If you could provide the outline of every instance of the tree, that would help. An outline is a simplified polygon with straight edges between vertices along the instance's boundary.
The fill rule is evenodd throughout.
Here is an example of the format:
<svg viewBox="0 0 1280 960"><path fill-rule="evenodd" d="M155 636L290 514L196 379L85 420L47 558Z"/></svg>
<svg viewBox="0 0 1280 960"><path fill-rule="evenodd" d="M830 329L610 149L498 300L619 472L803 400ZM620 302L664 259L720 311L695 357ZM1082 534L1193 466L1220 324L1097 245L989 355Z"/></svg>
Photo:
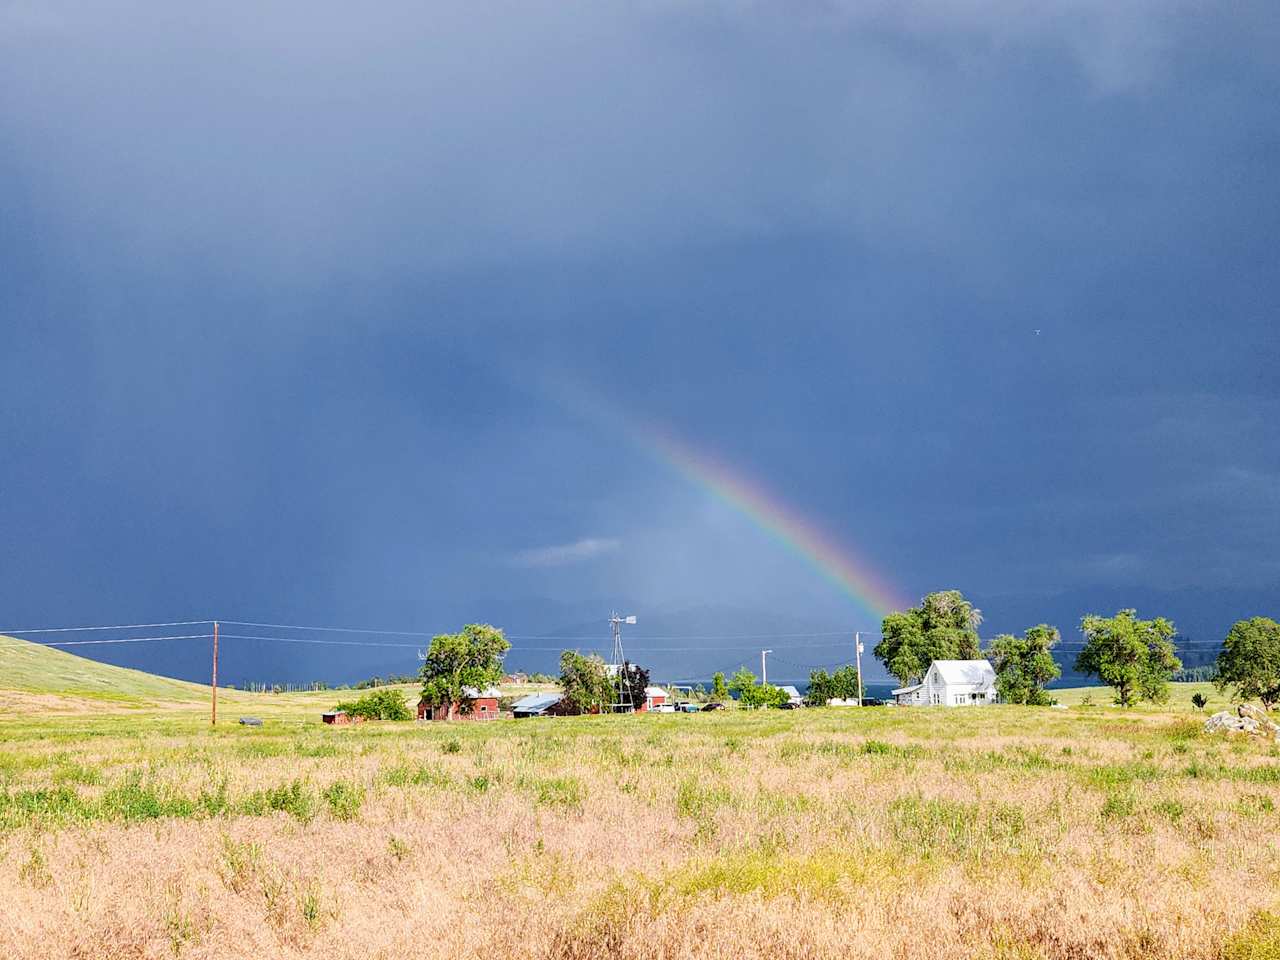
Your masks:
<svg viewBox="0 0 1280 960"><path fill-rule="evenodd" d="M646 703L646 689L649 684L650 675L648 671L636 664L624 661L617 686L617 690L620 696L619 703L626 703L628 698L633 708L639 708Z"/></svg>
<svg viewBox="0 0 1280 960"><path fill-rule="evenodd" d="M1015 704L1048 705L1050 699L1043 686L1061 675L1061 670L1055 661L1051 651L1061 637L1057 628L1042 623L1025 631L1021 638L1008 634L1000 635L993 640L986 654L995 669L997 690L1003 702Z"/></svg>
<svg viewBox="0 0 1280 960"><path fill-rule="evenodd" d="M1203 710L1206 705L1208 704L1209 700L1204 694L1198 692L1192 695L1191 700L1192 705L1198 710Z"/></svg>
<svg viewBox="0 0 1280 960"><path fill-rule="evenodd" d="M714 700L721 701L725 700L729 698L729 690L727 686L724 673L717 671L712 678L712 685L711 696Z"/></svg>
<svg viewBox="0 0 1280 960"><path fill-rule="evenodd" d="M1168 697L1168 684L1173 672L1181 667L1172 642L1175 631L1173 623L1161 616L1151 620L1138 620L1136 610L1126 609L1109 618L1090 614L1081 619L1086 642L1076 661L1075 668L1084 674L1097 677L1116 690L1116 703L1129 707L1140 699L1163 703Z"/></svg>
<svg viewBox="0 0 1280 960"><path fill-rule="evenodd" d="M858 671L852 666L847 665L836 670L832 677L835 697L845 699L857 699L859 696Z"/></svg>
<svg viewBox="0 0 1280 960"><path fill-rule="evenodd" d="M1267 617L1254 617L1236 622L1229 631L1217 660L1217 684L1220 690L1233 687L1235 697L1242 700L1258 699L1268 711L1280 700L1280 624Z"/></svg>
<svg viewBox="0 0 1280 960"><path fill-rule="evenodd" d="M934 660L953 659L977 659L980 655L977 628L982 621L982 614L957 590L947 590L928 594L918 607L890 614L882 621L882 638L872 652L885 666L889 673L905 685L922 677Z"/></svg>
<svg viewBox="0 0 1280 960"><path fill-rule="evenodd" d="M756 677L749 669L744 666L738 669L729 679L727 686L727 690L731 693L741 696L743 691L756 686Z"/></svg>
<svg viewBox="0 0 1280 960"><path fill-rule="evenodd" d="M584 655L576 651L566 650L561 655L559 684L563 694L563 701L574 714L601 712L614 700L614 683L602 658L597 655Z"/></svg>
<svg viewBox="0 0 1280 960"><path fill-rule="evenodd" d="M738 701L745 707L758 707L779 706L789 699L786 693L774 685L757 683L755 675L744 666L739 668L729 679L727 689L737 695Z"/></svg>
<svg viewBox="0 0 1280 960"><path fill-rule="evenodd" d="M421 672L423 683L422 698L432 706L446 706L451 719L459 709L469 709L468 689L480 690L499 683L503 677L502 660L510 646L501 630L486 624L468 624L458 634L441 634L433 638Z"/></svg>
<svg viewBox="0 0 1280 960"><path fill-rule="evenodd" d="M766 683L764 684L755 684L742 690L740 694L740 702L745 706L754 708L779 707L789 699L788 695L779 687Z"/></svg>
<svg viewBox="0 0 1280 960"><path fill-rule="evenodd" d="M834 679L824 670L813 670L810 675L808 690L806 696L806 702L811 706L826 706L828 701L836 697Z"/></svg>

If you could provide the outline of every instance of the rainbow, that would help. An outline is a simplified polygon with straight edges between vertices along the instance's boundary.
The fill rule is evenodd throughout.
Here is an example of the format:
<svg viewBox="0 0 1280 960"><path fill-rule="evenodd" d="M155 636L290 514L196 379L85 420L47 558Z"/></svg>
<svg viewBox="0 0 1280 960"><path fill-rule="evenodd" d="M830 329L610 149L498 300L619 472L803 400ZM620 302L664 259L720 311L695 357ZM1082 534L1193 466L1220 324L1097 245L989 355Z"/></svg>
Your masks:
<svg viewBox="0 0 1280 960"><path fill-rule="evenodd" d="M798 557L860 607L878 620L891 611L907 609L911 604L881 576L874 571L870 563L836 542L767 489L705 453L698 451L666 432L652 427L646 427L631 433L644 439L647 446L678 472L742 513L757 526Z"/></svg>

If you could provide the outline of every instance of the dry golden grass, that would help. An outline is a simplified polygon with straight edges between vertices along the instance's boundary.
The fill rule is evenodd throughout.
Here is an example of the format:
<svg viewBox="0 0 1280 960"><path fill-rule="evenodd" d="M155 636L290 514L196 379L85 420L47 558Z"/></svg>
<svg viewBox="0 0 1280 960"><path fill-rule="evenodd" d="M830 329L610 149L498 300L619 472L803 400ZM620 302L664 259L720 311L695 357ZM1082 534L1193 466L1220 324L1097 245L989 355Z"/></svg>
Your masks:
<svg viewBox="0 0 1280 960"><path fill-rule="evenodd" d="M0 958L403 958L425 953L453 958L714 958L771 957L1232 958L1280 956L1280 751L1265 744L1207 737L1188 713L1085 708L1060 711L1002 707L978 710L846 710L332 728L280 718L257 730L221 726L214 733L187 717L53 717L0 723Z"/></svg>

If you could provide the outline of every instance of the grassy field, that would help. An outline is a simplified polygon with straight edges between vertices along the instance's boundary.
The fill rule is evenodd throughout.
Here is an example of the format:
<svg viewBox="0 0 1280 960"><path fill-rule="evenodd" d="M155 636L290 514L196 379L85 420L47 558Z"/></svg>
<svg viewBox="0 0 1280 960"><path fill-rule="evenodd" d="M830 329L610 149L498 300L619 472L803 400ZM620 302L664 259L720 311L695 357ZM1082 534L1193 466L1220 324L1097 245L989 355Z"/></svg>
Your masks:
<svg viewBox="0 0 1280 960"><path fill-rule="evenodd" d="M0 958L402 958L424 953L453 958L988 957L1013 958L1280 957L1280 750L1275 744L1206 735L1188 703L1192 686L1178 687L1169 707L1119 711L1102 692L1070 692L1071 709L837 709L328 728L317 719L335 695L243 695L267 721L261 729L206 724L198 685L186 700L165 681L146 681L124 700L87 700L73 677L68 688L24 693L81 706L0 710Z"/></svg>

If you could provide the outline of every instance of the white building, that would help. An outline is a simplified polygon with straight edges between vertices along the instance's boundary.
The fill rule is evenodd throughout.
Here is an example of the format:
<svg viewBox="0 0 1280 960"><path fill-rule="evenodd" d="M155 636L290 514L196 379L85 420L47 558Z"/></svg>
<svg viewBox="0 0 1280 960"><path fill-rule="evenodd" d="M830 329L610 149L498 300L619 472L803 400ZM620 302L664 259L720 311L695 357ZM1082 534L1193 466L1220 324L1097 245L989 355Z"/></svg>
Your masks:
<svg viewBox="0 0 1280 960"><path fill-rule="evenodd" d="M892 690L897 705L973 706L988 705L997 702L994 669L988 660L938 660L933 662L920 683Z"/></svg>

